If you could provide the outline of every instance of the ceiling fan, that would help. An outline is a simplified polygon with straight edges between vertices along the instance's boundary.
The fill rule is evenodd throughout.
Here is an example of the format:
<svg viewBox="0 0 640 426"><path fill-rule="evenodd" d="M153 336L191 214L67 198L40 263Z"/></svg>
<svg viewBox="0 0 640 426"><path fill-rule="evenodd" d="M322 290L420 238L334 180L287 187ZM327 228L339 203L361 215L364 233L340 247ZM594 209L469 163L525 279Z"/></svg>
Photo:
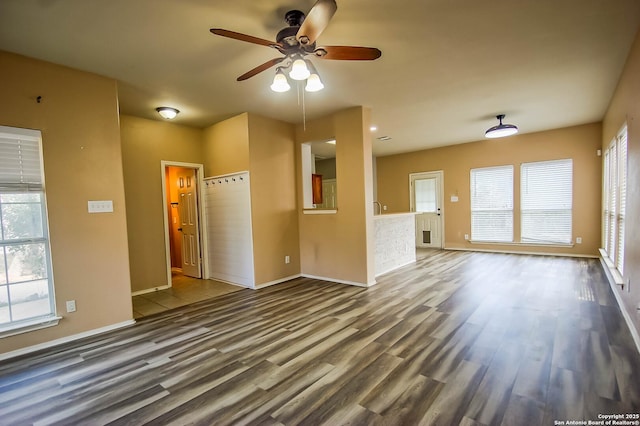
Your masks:
<svg viewBox="0 0 640 426"><path fill-rule="evenodd" d="M311 9L307 15L298 10L291 10L285 14L285 20L289 26L278 32L275 42L260 38L219 28L209 29L213 34L238 40L269 47L276 49L285 56L272 59L239 76L236 81L243 81L282 62L288 58L293 62L309 54L321 59L344 60L374 60L380 57L382 53L378 48L354 46L326 46L316 47L316 39L326 28L337 9L336 0L318 0Z"/></svg>

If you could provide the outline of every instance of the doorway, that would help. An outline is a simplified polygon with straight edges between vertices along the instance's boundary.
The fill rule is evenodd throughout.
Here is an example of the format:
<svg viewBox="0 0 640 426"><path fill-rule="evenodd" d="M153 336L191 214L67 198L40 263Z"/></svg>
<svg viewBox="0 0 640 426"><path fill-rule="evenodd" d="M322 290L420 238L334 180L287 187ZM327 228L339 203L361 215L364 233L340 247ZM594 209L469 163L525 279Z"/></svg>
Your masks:
<svg viewBox="0 0 640 426"><path fill-rule="evenodd" d="M415 218L416 222L416 247L421 248L442 248L444 239L443 237L444 223L443 198L443 171L435 171L431 172L413 173L409 175L410 181L410 208L412 212L416 212Z"/></svg>
<svg viewBox="0 0 640 426"><path fill-rule="evenodd" d="M201 212L203 207L200 186L203 173L203 166L199 164L162 161L163 199L165 203L164 215L165 231L165 244L167 256L167 270L168 284L172 285L174 279L183 277L202 278L204 274L202 261L204 248L202 242Z"/></svg>

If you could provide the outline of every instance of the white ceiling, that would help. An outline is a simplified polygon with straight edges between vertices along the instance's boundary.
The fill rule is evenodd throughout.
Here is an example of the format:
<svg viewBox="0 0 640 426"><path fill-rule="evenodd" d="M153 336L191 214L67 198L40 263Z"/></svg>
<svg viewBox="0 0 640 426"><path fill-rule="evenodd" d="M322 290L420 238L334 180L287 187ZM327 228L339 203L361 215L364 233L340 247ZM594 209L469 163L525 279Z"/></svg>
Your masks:
<svg viewBox="0 0 640 426"><path fill-rule="evenodd" d="M313 60L326 86L324 91L305 95L306 120L359 104L372 108L377 137L387 135L393 138L389 142L374 141L374 155L384 155L483 139L484 130L496 124L495 114L506 113L505 122L518 125L523 133L600 121L604 115L640 23L640 0L628 0L337 0L338 10L324 33L318 38L318 45L352 45L376 47L382 50L382 57L373 62ZM284 24L283 15L288 9L310 10L315 0L0 0L0 49L112 77L118 81L121 112L157 120L156 106L175 106L182 112L174 122L202 128L237 114L248 111L294 123L303 121L295 90L280 95L269 90L274 73L272 68L246 81L237 82L235 77L280 54L273 49L212 35L208 29L218 27L272 40Z"/></svg>

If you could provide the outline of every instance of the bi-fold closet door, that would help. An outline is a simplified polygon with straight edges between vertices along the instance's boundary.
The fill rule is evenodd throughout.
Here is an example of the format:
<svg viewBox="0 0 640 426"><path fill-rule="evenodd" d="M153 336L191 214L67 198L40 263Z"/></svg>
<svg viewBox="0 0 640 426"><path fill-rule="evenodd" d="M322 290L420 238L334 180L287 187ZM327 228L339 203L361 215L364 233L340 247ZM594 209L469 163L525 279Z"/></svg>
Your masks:
<svg viewBox="0 0 640 426"><path fill-rule="evenodd" d="M251 214L250 184L248 171L234 174L209 178L204 179L204 192L208 254L208 278L220 280L253 288L255 287Z"/></svg>

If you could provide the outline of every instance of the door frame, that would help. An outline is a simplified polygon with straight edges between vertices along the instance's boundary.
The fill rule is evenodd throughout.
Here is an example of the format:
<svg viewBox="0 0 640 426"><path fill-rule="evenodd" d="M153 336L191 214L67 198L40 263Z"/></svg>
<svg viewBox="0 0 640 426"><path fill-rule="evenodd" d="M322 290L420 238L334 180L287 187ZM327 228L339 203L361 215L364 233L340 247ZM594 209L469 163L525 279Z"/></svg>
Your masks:
<svg viewBox="0 0 640 426"><path fill-rule="evenodd" d="M196 170L196 185L198 208L197 207L198 221L198 237L200 241L201 273L202 279L206 279L209 275L208 266L204 259L208 259L208 252L207 241L204 237L206 230L205 216L204 209L204 197L202 189L204 186L204 168L203 164L161 160L162 203L165 249L165 258L168 287L172 287L172 273L170 249L170 244L169 219L166 204L167 197L166 176L166 171L167 167L180 167L192 169Z"/></svg>
<svg viewBox="0 0 640 426"><path fill-rule="evenodd" d="M415 212L415 197L412 182L414 180L423 177L427 178L430 177L436 177L438 183L439 181L438 196L438 205L440 209L440 214L439 218L441 235L440 248L444 248L445 244L445 219L444 196L444 172L440 169L435 171L431 171L411 173L409 175L409 183L410 211Z"/></svg>

